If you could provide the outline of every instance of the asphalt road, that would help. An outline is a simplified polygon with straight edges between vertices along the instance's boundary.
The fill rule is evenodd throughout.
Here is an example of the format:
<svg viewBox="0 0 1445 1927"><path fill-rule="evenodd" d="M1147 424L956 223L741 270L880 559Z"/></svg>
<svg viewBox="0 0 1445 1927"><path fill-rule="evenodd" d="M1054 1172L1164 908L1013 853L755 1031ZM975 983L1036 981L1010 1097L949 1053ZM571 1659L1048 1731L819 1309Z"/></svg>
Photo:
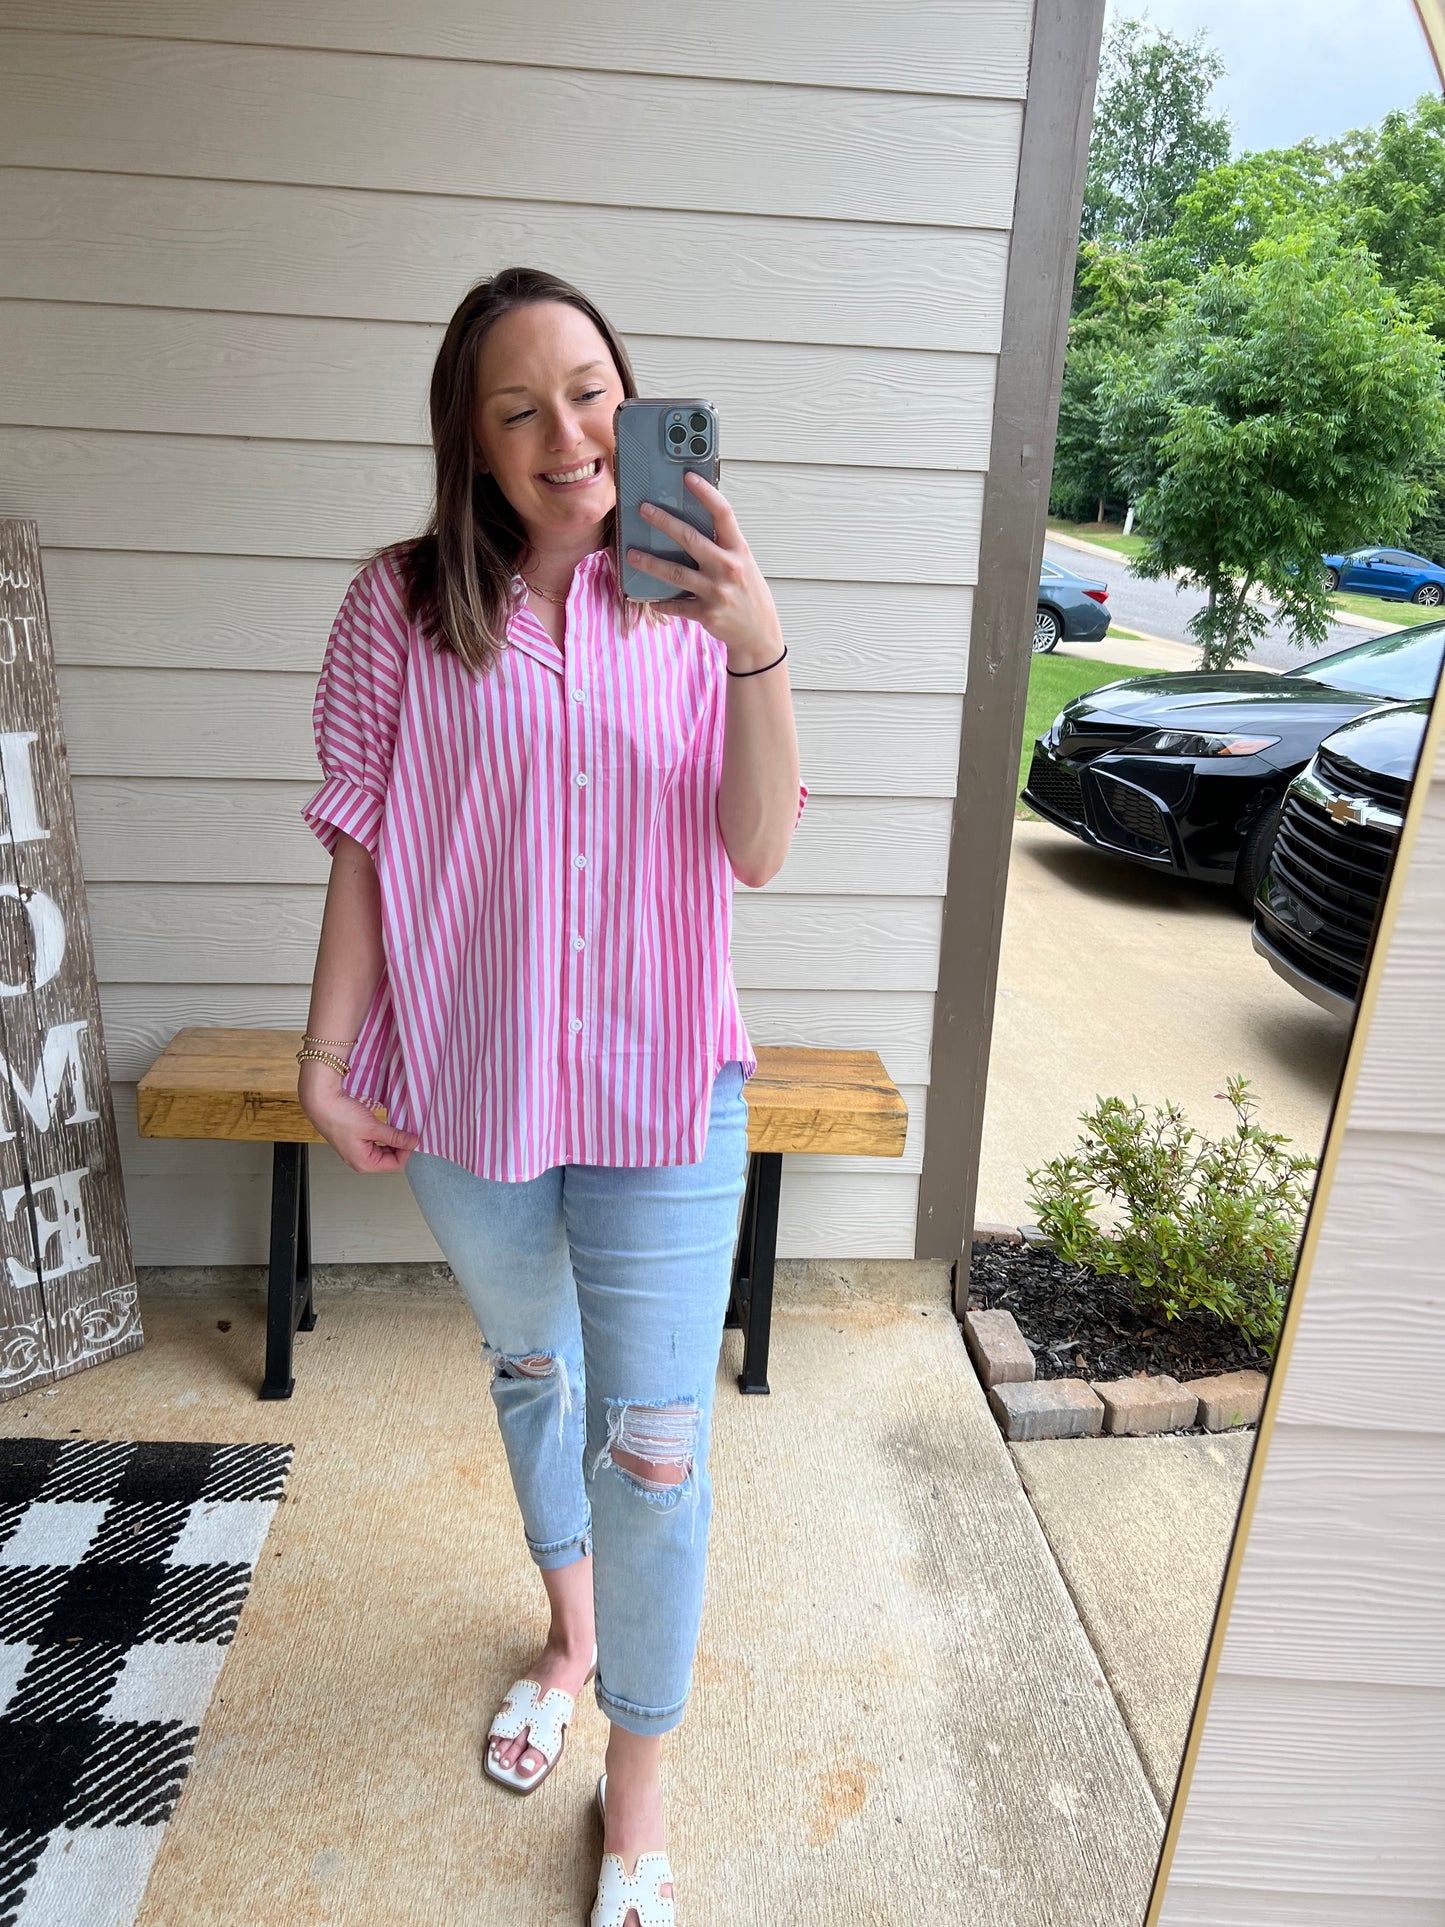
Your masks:
<svg viewBox="0 0 1445 1927"><path fill-rule="evenodd" d="M1204 601L1197 591L1185 590L1169 580L1150 581L1131 576L1127 559L1083 552L1046 539L1045 555L1058 566L1106 583L1109 590L1108 607L1114 626L1187 643L1195 642L1185 626ZM1285 628L1275 622L1256 646L1251 662L1276 670L1290 669L1368 639L1371 632L1345 624L1331 624L1331 641L1323 648L1300 649L1288 640ZM1380 601L1380 621L1390 621L1391 604ZM1108 636L1097 645L1102 657L1107 660Z"/></svg>

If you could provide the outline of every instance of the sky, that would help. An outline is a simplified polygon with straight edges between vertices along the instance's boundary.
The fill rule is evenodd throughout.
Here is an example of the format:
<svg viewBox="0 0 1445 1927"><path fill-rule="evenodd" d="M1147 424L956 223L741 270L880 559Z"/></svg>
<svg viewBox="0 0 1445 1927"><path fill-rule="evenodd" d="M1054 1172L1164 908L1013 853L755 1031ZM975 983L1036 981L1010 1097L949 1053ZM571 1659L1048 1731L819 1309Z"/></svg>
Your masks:
<svg viewBox="0 0 1445 1927"><path fill-rule="evenodd" d="M1288 145L1308 135L1328 140L1352 128L1377 123L1391 107L1409 107L1423 91L1439 92L1440 83L1411 0L1108 0L1107 17L1134 15L1186 38L1202 27L1229 69L1210 97L1213 112L1228 115L1234 128L1233 153Z"/></svg>

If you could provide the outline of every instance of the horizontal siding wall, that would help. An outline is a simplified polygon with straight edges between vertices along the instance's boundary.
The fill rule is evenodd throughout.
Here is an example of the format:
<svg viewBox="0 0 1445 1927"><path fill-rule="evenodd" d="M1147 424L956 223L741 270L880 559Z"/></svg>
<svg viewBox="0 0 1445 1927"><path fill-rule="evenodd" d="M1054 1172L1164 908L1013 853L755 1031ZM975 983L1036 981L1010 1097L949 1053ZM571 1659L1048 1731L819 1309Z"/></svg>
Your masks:
<svg viewBox="0 0 1445 1927"><path fill-rule="evenodd" d="M1438 756L1425 813L1387 955L1300 1316L1159 1920L1163 1927L1421 1927L1441 1920L1445 1881L1445 1390L1438 1358L1445 1306L1445 760Z"/></svg>
<svg viewBox="0 0 1445 1927"><path fill-rule="evenodd" d="M827 9L502 0L487 9L427 0L399 13L375 0L74 0L61 10L10 0L0 48L0 511L39 521L136 1253L140 1263L262 1262L270 1165L264 1148L139 1140L133 1082L183 1024L302 1025L329 865L297 814L317 780L309 712L328 627L359 556L418 527L430 490L424 391L445 320L470 283L508 261L551 267L592 293L625 335L644 392L707 391L721 409L725 488L773 586L788 635L808 808L781 877L736 897L735 972L754 1041L875 1047L911 1104L903 1158L787 1161L778 1249L787 1256L910 1256L926 1121L932 1005L1031 18L1030 0L973 0L897 10L846 0ZM315 1246L323 1262L436 1256L404 1180L362 1180L325 1150L315 1159ZM538 141L537 129L581 126L593 139Z"/></svg>

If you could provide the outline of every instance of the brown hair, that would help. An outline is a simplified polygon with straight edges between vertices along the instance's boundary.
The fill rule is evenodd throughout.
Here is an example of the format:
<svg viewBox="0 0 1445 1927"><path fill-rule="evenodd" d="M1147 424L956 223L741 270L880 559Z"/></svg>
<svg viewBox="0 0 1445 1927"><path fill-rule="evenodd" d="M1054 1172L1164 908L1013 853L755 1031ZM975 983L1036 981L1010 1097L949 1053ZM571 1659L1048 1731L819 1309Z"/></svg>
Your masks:
<svg viewBox="0 0 1445 1927"><path fill-rule="evenodd" d="M409 618L428 627L438 648L450 648L468 667L482 674L492 669L503 647L512 604L511 582L528 542L518 516L492 475L479 470L474 427L479 346L485 333L502 315L519 306L548 301L566 302L587 315L605 339L628 398L638 395L636 379L625 346L600 310L574 286L543 270L509 266L472 287L454 312L436 357L430 385L430 417L435 459L435 498L423 535L397 550ZM619 613L625 631L630 631L641 613L652 619L653 604L620 596ZM613 543L616 506L604 523L604 544Z"/></svg>

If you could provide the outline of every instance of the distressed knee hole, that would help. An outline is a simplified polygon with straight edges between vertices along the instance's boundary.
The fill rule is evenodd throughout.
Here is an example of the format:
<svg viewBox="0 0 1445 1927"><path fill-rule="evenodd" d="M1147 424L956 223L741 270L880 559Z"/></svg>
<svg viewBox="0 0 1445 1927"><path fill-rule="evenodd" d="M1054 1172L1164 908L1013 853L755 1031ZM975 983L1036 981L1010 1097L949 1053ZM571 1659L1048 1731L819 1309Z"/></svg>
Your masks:
<svg viewBox="0 0 1445 1927"><path fill-rule="evenodd" d="M544 1378L556 1373L558 1362L554 1356L538 1354L530 1356L516 1357L497 1356L496 1368L501 1376L516 1378Z"/></svg>
<svg viewBox="0 0 1445 1927"><path fill-rule="evenodd" d="M499 1388L509 1383L521 1384L551 1381L557 1386L557 1432L559 1443L565 1436L566 1422L572 1410L572 1388L564 1361L556 1354L505 1355L484 1343L484 1355L492 1364L492 1389L494 1401L503 1398L510 1407L527 1396L520 1393L513 1395L501 1393Z"/></svg>
<svg viewBox="0 0 1445 1927"><path fill-rule="evenodd" d="M610 1401L607 1413L607 1437L594 1469L610 1465L646 1496L666 1502L676 1497L692 1473L701 1416L695 1401L681 1400L658 1405Z"/></svg>

